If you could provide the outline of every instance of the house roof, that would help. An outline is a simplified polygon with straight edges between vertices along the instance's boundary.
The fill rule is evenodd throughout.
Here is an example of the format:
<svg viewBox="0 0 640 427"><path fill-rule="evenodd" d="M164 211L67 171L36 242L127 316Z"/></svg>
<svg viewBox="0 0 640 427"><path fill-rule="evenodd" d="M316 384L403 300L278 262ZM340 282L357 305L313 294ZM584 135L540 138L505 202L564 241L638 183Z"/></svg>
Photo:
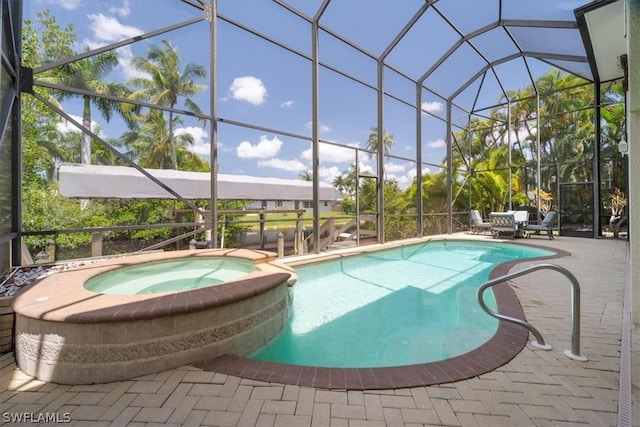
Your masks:
<svg viewBox="0 0 640 427"><path fill-rule="evenodd" d="M59 190L61 195L72 198L102 199L107 198L138 199L172 199L176 197L133 167L97 165L63 164L59 169ZM258 177L243 175L218 174L218 199L237 200L313 200L312 182L302 180ZM211 195L210 172L192 172L162 169L144 169L150 174L163 182L166 186L186 199L209 199ZM334 200L337 192L333 186L321 182L319 186L319 200Z"/></svg>

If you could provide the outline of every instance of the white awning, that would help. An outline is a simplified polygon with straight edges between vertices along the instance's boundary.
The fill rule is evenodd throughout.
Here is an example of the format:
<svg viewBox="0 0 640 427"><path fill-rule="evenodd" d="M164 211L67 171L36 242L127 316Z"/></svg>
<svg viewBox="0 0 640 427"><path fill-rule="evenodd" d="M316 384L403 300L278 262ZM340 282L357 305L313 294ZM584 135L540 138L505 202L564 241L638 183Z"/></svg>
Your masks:
<svg viewBox="0 0 640 427"><path fill-rule="evenodd" d="M59 191L62 196L73 198L169 199L176 198L133 167L71 164L63 164L59 170ZM313 200L312 182L300 180L258 177L251 176L218 174L218 199L239 200ZM185 199L207 199L211 198L210 177L209 172L193 172L159 169L144 169ZM330 184L320 183L319 192L319 200L332 201L336 199L336 191Z"/></svg>

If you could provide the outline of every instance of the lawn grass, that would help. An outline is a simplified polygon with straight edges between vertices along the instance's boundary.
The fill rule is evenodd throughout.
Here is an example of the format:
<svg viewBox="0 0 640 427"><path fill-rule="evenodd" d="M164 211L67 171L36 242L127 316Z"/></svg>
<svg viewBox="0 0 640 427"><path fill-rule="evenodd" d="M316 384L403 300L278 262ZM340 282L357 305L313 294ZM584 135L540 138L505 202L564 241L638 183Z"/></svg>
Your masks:
<svg viewBox="0 0 640 427"><path fill-rule="evenodd" d="M298 216L294 213L270 213L266 215L265 225L265 229L295 228ZM335 212L331 211L320 214L320 222L322 223L329 218L336 218L335 223L337 227L348 222L353 216L348 215L343 212ZM258 214L248 214L237 217L234 221L238 221L239 225L258 230L260 222ZM310 230L313 226L313 212L305 212L302 217L303 219L303 226Z"/></svg>

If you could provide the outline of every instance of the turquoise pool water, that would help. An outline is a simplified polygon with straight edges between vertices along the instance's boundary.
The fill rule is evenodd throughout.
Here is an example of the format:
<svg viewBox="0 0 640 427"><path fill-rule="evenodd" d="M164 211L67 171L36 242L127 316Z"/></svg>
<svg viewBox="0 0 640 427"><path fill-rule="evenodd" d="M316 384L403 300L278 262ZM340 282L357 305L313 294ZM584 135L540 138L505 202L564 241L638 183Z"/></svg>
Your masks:
<svg viewBox="0 0 640 427"><path fill-rule="evenodd" d="M250 356L254 359L290 364L327 367L374 367L397 366L443 360L471 351L489 340L496 333L498 321L484 312L477 302L476 289L486 281L491 270L497 265L510 260L553 255L551 251L515 245L483 242L445 241L409 246L297 267L298 281L292 289L293 299L290 325L277 338ZM485 294L489 307L496 309L495 299L490 291Z"/></svg>
<svg viewBox="0 0 640 427"><path fill-rule="evenodd" d="M249 273L257 270L252 261L248 260L210 257L196 257L198 258L180 259L145 263L116 269L96 276L88 280L84 286L87 290L99 293L129 295L179 291L211 286L241 277Z"/></svg>

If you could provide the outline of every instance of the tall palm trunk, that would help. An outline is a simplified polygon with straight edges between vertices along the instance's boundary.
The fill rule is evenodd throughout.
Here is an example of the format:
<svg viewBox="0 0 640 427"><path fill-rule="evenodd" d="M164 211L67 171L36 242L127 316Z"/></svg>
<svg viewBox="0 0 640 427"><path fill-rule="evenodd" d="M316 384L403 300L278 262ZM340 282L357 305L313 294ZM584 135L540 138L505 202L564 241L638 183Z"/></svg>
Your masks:
<svg viewBox="0 0 640 427"><path fill-rule="evenodd" d="M173 112L169 111L169 137L170 153L173 167L174 171L178 169L176 152L175 141L173 133ZM171 104L171 108L175 107Z"/></svg>
<svg viewBox="0 0 640 427"><path fill-rule="evenodd" d="M82 132L81 147L81 157L80 159L82 164L91 164L91 138L86 132ZM83 126L87 129L91 130L91 111L90 106L91 100L89 96L83 96Z"/></svg>
<svg viewBox="0 0 640 427"><path fill-rule="evenodd" d="M80 158L82 164L91 164L91 138L86 132L82 132L81 143L81 160ZM91 130L91 107L90 109L91 100L89 96L83 96L83 117L82 121L83 127ZM86 209L89 204L89 199L81 199L80 202L81 209Z"/></svg>

